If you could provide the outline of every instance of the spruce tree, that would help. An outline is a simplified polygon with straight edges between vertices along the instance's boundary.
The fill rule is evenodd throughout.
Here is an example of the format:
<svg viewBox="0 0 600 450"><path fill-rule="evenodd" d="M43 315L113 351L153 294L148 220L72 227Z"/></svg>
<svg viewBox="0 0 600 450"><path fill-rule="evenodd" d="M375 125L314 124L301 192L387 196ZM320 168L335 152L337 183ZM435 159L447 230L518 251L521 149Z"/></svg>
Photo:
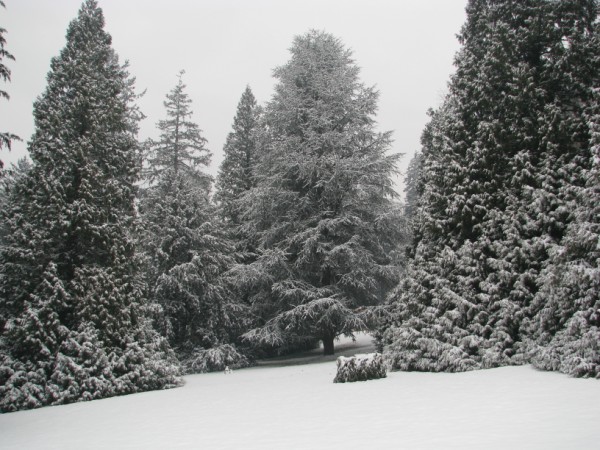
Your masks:
<svg viewBox="0 0 600 450"><path fill-rule="evenodd" d="M391 202L394 195L392 179L398 155L387 155L390 145L390 133L376 133L374 120L378 95L374 89L366 87L359 81L359 69L352 60L351 53L338 39L324 32L313 31L295 38L289 62L273 71L278 80L273 97L265 111L265 122L270 138L264 142L255 174L256 184L245 196L244 229L259 242L260 257L250 265L237 269L260 325L245 335L248 340L279 347L298 340L323 340L325 354L333 354L335 337L366 328L369 308L380 304L397 277L397 268L390 255L396 247L398 208Z"/></svg>
<svg viewBox="0 0 600 450"><path fill-rule="evenodd" d="M140 207L144 223L142 242L146 257L149 295L160 308L155 321L183 362L185 370L192 372L224 369L226 365L232 366L244 364L245 359L231 344L241 319L240 309L231 300L223 274L233 265L234 250L210 200L211 178L201 170L210 162L210 154L197 124L191 121L191 100L185 90L181 71L178 83L168 95L165 104L167 119L159 121L160 140L148 142L149 157L146 161L149 187L144 190Z"/></svg>
<svg viewBox="0 0 600 450"><path fill-rule="evenodd" d="M95 398L174 386L178 382L168 346L150 327L142 294L144 289L133 239L136 223L135 199L139 170L136 134L135 108L131 103L133 83L111 46L111 38L104 30L104 17L95 0L86 0L67 30L66 47L51 63L47 88L34 105L35 132L29 144L33 166L17 185L6 219L10 232L2 251L1 299L5 316L1 351L6 363L1 374L0 405L5 411Z"/></svg>

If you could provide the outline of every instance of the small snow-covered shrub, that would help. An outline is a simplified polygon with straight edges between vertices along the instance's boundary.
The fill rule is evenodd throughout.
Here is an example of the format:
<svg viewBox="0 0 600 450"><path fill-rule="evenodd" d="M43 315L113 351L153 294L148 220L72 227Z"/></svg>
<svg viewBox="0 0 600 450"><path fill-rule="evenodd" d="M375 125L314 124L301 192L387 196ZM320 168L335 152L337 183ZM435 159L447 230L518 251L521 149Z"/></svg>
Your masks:
<svg viewBox="0 0 600 450"><path fill-rule="evenodd" d="M339 383L360 381L364 381L372 379L385 378L387 372L383 357L380 353L372 353L368 354L359 354L349 358L341 356L337 360L337 373L333 383Z"/></svg>
<svg viewBox="0 0 600 450"><path fill-rule="evenodd" d="M229 344L224 344L219 346L208 349L200 349L195 351L182 361L185 373L189 374L196 373L202 373L225 370L225 368L236 369L248 366L250 361L233 346Z"/></svg>

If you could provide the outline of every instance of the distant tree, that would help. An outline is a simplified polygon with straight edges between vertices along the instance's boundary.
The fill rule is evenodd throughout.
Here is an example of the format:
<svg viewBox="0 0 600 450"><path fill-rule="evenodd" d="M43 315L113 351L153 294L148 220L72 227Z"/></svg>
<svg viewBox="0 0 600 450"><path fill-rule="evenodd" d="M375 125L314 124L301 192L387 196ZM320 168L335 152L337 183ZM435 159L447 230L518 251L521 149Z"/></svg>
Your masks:
<svg viewBox="0 0 600 450"><path fill-rule="evenodd" d="M12 202L15 201L12 197L16 187L27 174L31 168L31 164L29 160L25 158L22 158L17 161L17 164L12 164L11 167L5 170L0 178L0 247L4 242L4 238L10 231L6 228L7 216L7 210Z"/></svg>
<svg viewBox="0 0 600 450"><path fill-rule="evenodd" d="M243 195L254 186L254 169L257 159L257 135L259 108L251 89L247 86L240 99L234 119L232 132L229 133L223 150L224 158L221 164L217 178L215 199L219 204L221 213L227 222L234 227L241 225L240 210L240 200Z"/></svg>
<svg viewBox="0 0 600 450"><path fill-rule="evenodd" d="M269 138L263 145L255 174L256 184L244 197L244 230L257 240L261 253L256 262L238 269L239 278L251 296L250 300L260 325L245 335L247 340L278 346L295 339L319 339L323 341L325 354L333 354L335 337L366 328L369 308L381 303L390 287L397 281L397 268L391 256L396 245L396 220L399 214L392 201L394 194L392 178L398 155L387 155L390 145L390 133L376 133L374 117L378 95L372 88L364 87L358 80L359 69L351 58L351 54L337 38L323 32L313 31L295 38L289 62L273 71L278 81L274 95L265 112L265 122Z"/></svg>
<svg viewBox="0 0 600 450"><path fill-rule="evenodd" d="M10 81L11 75L11 71L3 62L4 59L15 60L13 55L5 49L6 41L4 34L6 33L6 29L0 27L0 76L5 82ZM0 132L0 149L5 146L9 149L11 148L11 144L13 140L22 140L17 136L7 132ZM0 96L8 100L10 95L4 90L0 90ZM0 6L5 7L5 3L0 0ZM0 170L3 164L0 160Z"/></svg>
<svg viewBox="0 0 600 450"><path fill-rule="evenodd" d="M405 181L405 215L412 219L418 207L418 203L423 187L420 179L420 175L422 160L422 154L417 151L411 160L407 169Z"/></svg>
<svg viewBox="0 0 600 450"><path fill-rule="evenodd" d="M158 122L158 129L162 132L159 141L149 141L149 157L146 161L149 185L143 192L140 208L144 223L141 242L145 252L150 297L160 306L160 313L156 315L157 325L181 358L187 371L222 369L227 365L241 364L245 360L230 344L242 315L230 297L223 275L234 262L233 244L226 238L224 226L217 217L216 209L210 201L211 178L201 170L210 162L210 154L198 126L191 121L191 100L185 90L181 71L178 84L168 95L165 104L167 119ZM212 356L219 353L219 348L228 354L229 361L220 365L200 360L207 356L203 351L212 348Z"/></svg>
<svg viewBox="0 0 600 450"><path fill-rule="evenodd" d="M181 174L185 174L202 178L206 187L211 182L210 178L197 169L208 166L212 154L205 148L206 140L202 135L198 125L190 120L192 113L190 108L191 100L184 91L185 85L182 78L186 71L179 72L178 83L172 91L167 94L167 99L164 103L167 114L167 119L159 121L157 127L161 132L160 141L149 140L146 146L148 150L147 162L149 166L148 178L152 183L158 179L168 178L170 174L174 176Z"/></svg>
<svg viewBox="0 0 600 450"><path fill-rule="evenodd" d="M133 95L131 78L111 47L111 38L104 30L104 17L95 0L86 0L68 29L65 49L52 61L46 90L34 105L35 132L29 145L33 166L16 185L7 216L8 234L1 253L0 299L5 323L0 342L0 408L4 411L77 401L173 386L179 383L168 345L151 329L142 295L143 285L133 239L136 224L135 199L139 170L137 153L135 109L129 102Z"/></svg>

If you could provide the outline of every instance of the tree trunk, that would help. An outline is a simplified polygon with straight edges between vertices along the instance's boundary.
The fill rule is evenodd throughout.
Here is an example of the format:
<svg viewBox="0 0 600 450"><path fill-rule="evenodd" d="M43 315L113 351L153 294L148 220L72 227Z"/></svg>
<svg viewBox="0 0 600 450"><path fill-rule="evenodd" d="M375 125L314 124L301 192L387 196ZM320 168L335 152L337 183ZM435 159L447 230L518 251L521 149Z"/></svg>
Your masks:
<svg viewBox="0 0 600 450"><path fill-rule="evenodd" d="M335 336L333 334L323 336L322 340L323 342L323 355L333 355L334 353L334 340Z"/></svg>

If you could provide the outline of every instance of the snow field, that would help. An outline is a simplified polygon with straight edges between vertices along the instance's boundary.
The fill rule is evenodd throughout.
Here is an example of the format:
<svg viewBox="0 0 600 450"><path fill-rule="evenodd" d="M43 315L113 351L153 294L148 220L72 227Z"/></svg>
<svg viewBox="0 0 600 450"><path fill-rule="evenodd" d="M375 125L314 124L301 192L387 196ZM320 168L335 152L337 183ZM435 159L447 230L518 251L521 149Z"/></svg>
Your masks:
<svg viewBox="0 0 600 450"><path fill-rule="evenodd" d="M600 384L598 380L570 378L561 374L537 371L529 366L513 367L454 374L389 372L388 378L363 382L336 384L332 382L336 372L335 360L330 358L323 362L315 362L316 355L310 352L302 358L236 371L229 375L218 373L188 376L184 387L95 401L0 415L0 449L9 449L363 449L367 448L422 449L594 449L600 441ZM356 345L356 353L364 352L363 336ZM347 345L343 354L352 354L353 347Z"/></svg>

